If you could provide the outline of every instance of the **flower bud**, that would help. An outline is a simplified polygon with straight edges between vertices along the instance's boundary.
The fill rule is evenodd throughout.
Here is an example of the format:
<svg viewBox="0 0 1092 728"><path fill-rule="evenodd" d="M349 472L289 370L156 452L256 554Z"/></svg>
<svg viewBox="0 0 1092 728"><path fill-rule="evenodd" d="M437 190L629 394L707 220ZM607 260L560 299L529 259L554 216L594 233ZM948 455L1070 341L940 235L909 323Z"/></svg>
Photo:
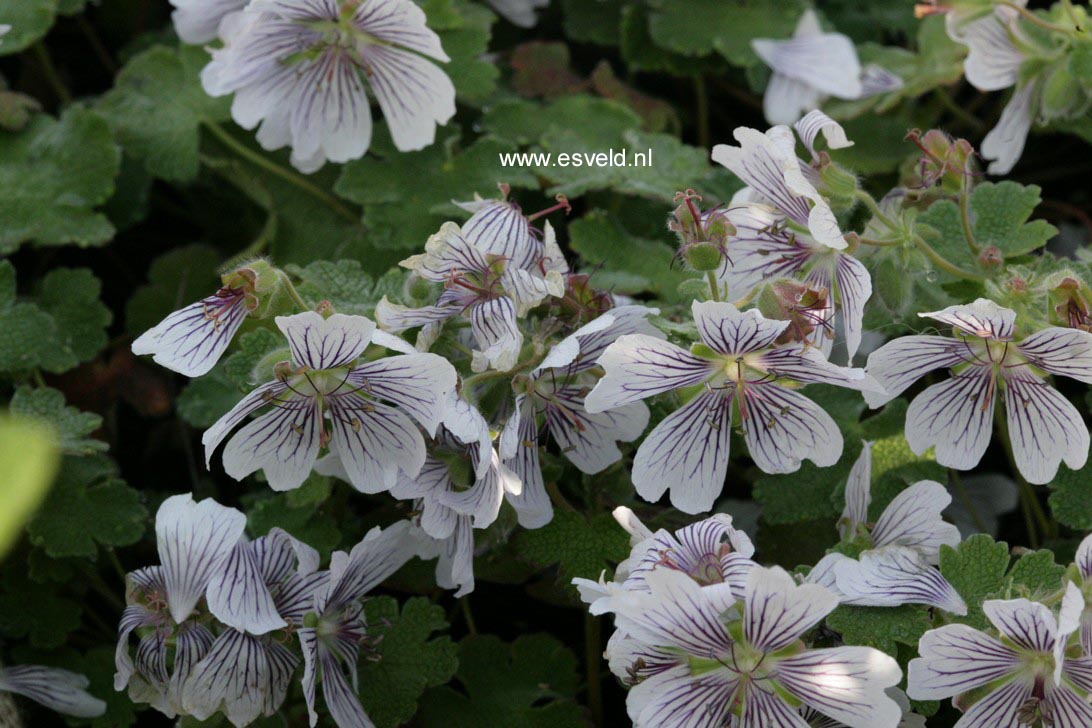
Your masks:
<svg viewBox="0 0 1092 728"><path fill-rule="evenodd" d="M1004 256L1000 249L993 245L985 247L981 250L978 256L978 263L983 267L989 269L995 269L1004 264Z"/></svg>
<svg viewBox="0 0 1092 728"><path fill-rule="evenodd" d="M1072 73L1067 59L1063 58L1044 73L1045 80L1043 83L1040 110L1041 117L1044 123L1060 118L1071 118L1078 115L1087 109L1090 99L1079 79Z"/></svg>
<svg viewBox="0 0 1092 728"><path fill-rule="evenodd" d="M1049 296L1052 306L1053 318L1063 326L1092 332L1092 290L1086 285L1074 277L1066 276L1060 280L1056 286L1049 291Z"/></svg>
<svg viewBox="0 0 1092 728"><path fill-rule="evenodd" d="M825 289L814 289L801 282L789 279L778 279L764 285L756 298L756 307L766 318L791 321L789 325L777 342L782 343L809 340L817 328L826 328L830 326L826 314L829 304L829 292Z"/></svg>
<svg viewBox="0 0 1092 728"><path fill-rule="evenodd" d="M855 204L855 197L858 187L858 180L856 175L839 165L829 161L825 151L820 154L822 160L819 172L820 183L819 188L820 193L829 200L831 207L836 210L847 210Z"/></svg>
<svg viewBox="0 0 1092 728"><path fill-rule="evenodd" d="M922 151L922 155L915 161L909 175L912 180L910 186L925 189L940 187L942 193L958 193L963 190L968 176L972 177L978 174L976 165L974 148L967 140L954 138L939 129L931 129L923 134L915 128L906 137Z"/></svg>
<svg viewBox="0 0 1092 728"><path fill-rule="evenodd" d="M687 246L684 253L687 262L694 270L703 272L716 270L722 264L722 254L718 246L708 242L699 242Z"/></svg>

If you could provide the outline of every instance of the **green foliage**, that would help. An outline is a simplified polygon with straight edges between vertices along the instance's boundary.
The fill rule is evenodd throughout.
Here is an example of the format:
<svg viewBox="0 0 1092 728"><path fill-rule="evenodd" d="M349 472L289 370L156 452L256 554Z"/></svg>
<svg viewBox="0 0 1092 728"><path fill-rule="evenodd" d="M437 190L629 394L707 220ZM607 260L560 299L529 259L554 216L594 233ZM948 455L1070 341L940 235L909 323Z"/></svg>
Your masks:
<svg viewBox="0 0 1092 728"><path fill-rule="evenodd" d="M674 52L689 56L699 56L718 52L735 65L748 66L760 62L749 45L753 38L785 39L791 37L805 6L796 0L758 0L751 2L712 0L649 0L652 11L649 20L650 35L657 45Z"/></svg>
<svg viewBox="0 0 1092 728"><path fill-rule="evenodd" d="M6 2L0 5L0 25L13 26L0 43L0 56L14 54L26 48L46 34L53 24L58 8L59 0L18 0L14 2Z"/></svg>
<svg viewBox="0 0 1092 728"><path fill-rule="evenodd" d="M509 646L493 635L468 636L459 643L457 681L465 691L465 695L449 687L435 688L425 695L417 721L425 728L471 728L477 726L519 726L529 728L565 728L585 725L581 709L573 700L577 687L576 658L560 641L544 633L520 636Z"/></svg>
<svg viewBox="0 0 1092 728"><path fill-rule="evenodd" d="M20 417L38 420L48 425L51 430L54 446L66 454L83 455L104 451L108 448L106 443L88 436L101 426L102 418L95 413L82 412L75 407L67 406L62 392L47 387L36 389L24 386L17 389L12 398L10 405L11 413Z"/></svg>
<svg viewBox="0 0 1092 728"><path fill-rule="evenodd" d="M841 634L845 644L871 646L897 658L899 645L916 647L921 636L932 627L927 608L910 605L894 607L861 607L842 605L835 609L826 619L826 625Z"/></svg>
<svg viewBox="0 0 1092 728"><path fill-rule="evenodd" d="M304 267L289 265L285 269L300 281L296 287L298 292L309 305L316 305L322 301L329 301L338 313L373 317L375 305L385 296L394 301L401 300L405 274L395 269L377 278L364 270L362 264L355 260L342 260L337 262L317 261Z"/></svg>
<svg viewBox="0 0 1092 728"><path fill-rule="evenodd" d="M561 580L567 583L574 577L597 579L603 570L609 570L611 565L626 558L629 553L629 536L609 514L596 514L587 519L581 514L565 510L557 510L551 523L539 529L522 532L517 539L517 553L523 558L538 566L559 565Z"/></svg>
<svg viewBox="0 0 1092 728"><path fill-rule="evenodd" d="M414 716L419 701L427 689L446 683L455 673L458 665L456 644L448 637L434 634L447 628L443 609L418 596L406 601L399 615L398 603L392 597L377 597L366 602L365 611L369 639L375 646L375 658L362 664L359 671L360 698L370 718L380 728L386 728L404 724Z"/></svg>
<svg viewBox="0 0 1092 728"><path fill-rule="evenodd" d="M20 134L0 136L0 187L6 191L0 198L0 254L11 253L24 243L33 241L41 245L75 244L86 247L106 243L113 236L113 226L96 208L108 200L114 189L114 179L119 170L121 157L105 120L90 110L75 108L64 113L58 121L44 114L37 116Z"/></svg>
<svg viewBox="0 0 1092 728"><path fill-rule="evenodd" d="M256 500L246 509L248 520L248 530L256 536L265 535L271 528L278 527L313 547L323 554L328 554L340 545L342 536L332 507L324 503L326 496L322 495L316 500L308 496L314 493L329 495L329 479L313 474L300 489L286 493L266 494Z"/></svg>
<svg viewBox="0 0 1092 728"><path fill-rule="evenodd" d="M1049 502L1052 515L1061 523L1074 529L1082 531L1092 530L1092 465L1087 465L1076 472L1063 467L1050 485L1051 491Z"/></svg>

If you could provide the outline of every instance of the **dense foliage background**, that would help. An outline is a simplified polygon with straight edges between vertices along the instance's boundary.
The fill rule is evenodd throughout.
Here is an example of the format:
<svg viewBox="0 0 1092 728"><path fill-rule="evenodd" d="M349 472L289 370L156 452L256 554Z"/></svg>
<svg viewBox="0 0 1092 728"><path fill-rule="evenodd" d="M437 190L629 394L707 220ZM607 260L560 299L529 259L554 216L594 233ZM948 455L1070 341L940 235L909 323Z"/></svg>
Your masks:
<svg viewBox="0 0 1092 728"><path fill-rule="evenodd" d="M253 537L278 525L327 555L356 543L369 527L405 517L409 506L316 474L300 490L276 494L255 478L239 483L203 463L200 433L239 400L252 368L270 347L270 322L250 322L230 354L206 378L187 380L130 353L130 341L168 313L215 290L225 263L262 254L293 275L307 302L329 299L340 312L370 315L381 296L400 293L406 273L395 268L446 221L466 218L450 201L492 195L504 181L528 213L550 206L556 193L568 195L573 212L550 217L572 266L599 288L657 303L666 319L687 319L691 295L665 223L677 191L694 188L708 206L729 199L742 183L708 157L740 125L765 130L761 94L770 73L749 46L754 37L788 38L805 4L789 0L553 0L530 29L515 27L478 0L420 1L452 61L444 67L456 86L458 114L422 152L397 152L377 119L377 135L365 158L305 176L289 166L287 152L268 153L231 121L228 99L209 99L197 78L209 54L174 37L167 0L0 0L0 22L14 26L0 47L0 390L13 416L0 422L0 577L0 664L47 663L86 673L109 711L92 726L165 725L170 721L112 689L115 629L124 600L124 573L156 561L152 516L164 498L187 491L243 510ZM597 476L584 476L551 449L543 464L557 513L544 529L516 529L508 512L478 540L475 592L459 600L435 586L431 565L417 560L398 573L367 606L375 637L360 676L361 699L377 725L626 725L624 692L600 658L608 631L603 619L588 617L569 580L597 576L628 555L628 536L610 517L612 507L628 504L657 526L681 526L692 518L636 499L625 462ZM979 600L1035 569L1051 575L1070 560L1082 531L1092 527L1092 465L1030 490L1038 505L1017 506L1017 478L997 438L975 473L959 477L908 448L902 434L904 402L863 418L864 404L832 392L816 394L843 427L847 448L836 467L763 475L737 448L719 507L756 539L760 562L788 567L815 563L836 540L843 484L863 438L874 442L875 491L888 500L904 484L927 478L951 484L957 496L949 516L968 533L983 531L1008 547L975 541L945 573ZM863 59L880 59L904 78L903 90L868 100L827 105L856 144L837 156L878 196L911 176L922 152L906 139L908 130L939 128L977 145L1002 111L1007 94L979 92L962 79L964 49L947 38L941 17L916 18L911 2L833 0L817 4L825 24L853 38ZM1027 234L1059 257L1087 249L1092 231L1092 121L1086 111L1036 130L1009 179L1021 186L980 202L979 214L1000 241ZM921 312L964 301L958 285L896 261L877 267L865 329L882 334ZM599 151L653 149L652 168L502 168L497 155L511 150ZM920 612L867 619L848 612L831 617L846 636L908 658L927 624ZM260 725L305 725L306 715L296 684L282 713ZM46 726L63 719L26 703L26 725ZM1061 388L1088 415L1087 389L1067 380ZM1038 556L1005 575L1019 548L1050 548ZM933 704L935 725L952 725L956 711Z"/></svg>

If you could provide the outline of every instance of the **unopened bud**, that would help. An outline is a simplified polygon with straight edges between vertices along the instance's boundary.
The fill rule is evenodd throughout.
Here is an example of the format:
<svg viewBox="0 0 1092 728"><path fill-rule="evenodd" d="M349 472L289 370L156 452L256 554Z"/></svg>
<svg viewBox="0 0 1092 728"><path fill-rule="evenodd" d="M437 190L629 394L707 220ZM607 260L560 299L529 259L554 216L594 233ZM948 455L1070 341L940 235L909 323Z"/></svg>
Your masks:
<svg viewBox="0 0 1092 728"><path fill-rule="evenodd" d="M859 186L857 176L850 171L832 162L828 161L819 168L820 185L819 190L829 201L834 210L848 210L855 202L855 196Z"/></svg>
<svg viewBox="0 0 1092 728"><path fill-rule="evenodd" d="M828 319L829 295L827 289L814 289L801 282L789 279L777 279L763 286L756 299L756 306L766 318L791 321L783 335L778 339L779 343L809 340L817 328L829 329L830 323Z"/></svg>
<svg viewBox="0 0 1092 728"><path fill-rule="evenodd" d="M688 246L685 250L685 257L688 263L694 270L704 272L716 270L722 265L723 256L718 246L708 242L700 242Z"/></svg>
<svg viewBox="0 0 1092 728"><path fill-rule="evenodd" d="M979 254L978 259L979 264L984 268L995 269L1004 264L1004 256L1000 249L993 245L983 248Z"/></svg>

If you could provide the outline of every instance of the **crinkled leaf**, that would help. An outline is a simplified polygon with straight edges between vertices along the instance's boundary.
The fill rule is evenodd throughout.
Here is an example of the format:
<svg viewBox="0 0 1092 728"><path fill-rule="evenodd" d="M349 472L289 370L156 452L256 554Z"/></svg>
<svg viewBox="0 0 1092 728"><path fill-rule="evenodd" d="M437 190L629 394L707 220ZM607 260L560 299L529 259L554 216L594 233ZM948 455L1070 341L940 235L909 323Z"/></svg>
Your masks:
<svg viewBox="0 0 1092 728"><path fill-rule="evenodd" d="M316 549L323 555L327 555L341 544L342 537L337 521L332 512L321 503L297 503L301 498L290 492L268 495L255 500L246 510L248 521L248 530L256 537L266 534L274 527L280 528Z"/></svg>
<svg viewBox="0 0 1092 728"><path fill-rule="evenodd" d="M1092 463L1077 471L1072 471L1063 466L1049 486L1052 491L1049 498L1049 503L1053 516L1061 523L1074 529L1083 531L1092 530Z"/></svg>
<svg viewBox="0 0 1092 728"><path fill-rule="evenodd" d="M834 610L826 619L826 625L841 634L846 645L861 645L873 647L893 656L897 656L899 644L916 647L920 638L931 626L928 609L906 604L895 607L860 607L844 605Z"/></svg>
<svg viewBox="0 0 1092 728"><path fill-rule="evenodd" d="M980 629L987 629L988 621L980 610L983 600L996 593L1004 586L1006 571L1010 562L1008 545L1003 542L995 542L989 535L977 534L967 539L954 548L946 545L940 547L940 569L942 574L952 585L968 605L968 614L964 617L951 616L952 620L966 623Z"/></svg>
<svg viewBox="0 0 1092 728"><path fill-rule="evenodd" d="M309 305L315 305L322 301L329 301L336 311L340 313L373 317L376 304L386 295L392 300L400 300L405 277L405 272L394 268L380 277L374 276L364 270L360 260L342 260L337 262L317 261L304 267L293 265L286 266L285 270L300 281L296 286L298 292Z"/></svg>
<svg viewBox="0 0 1092 728"><path fill-rule="evenodd" d="M0 42L0 56L8 55L20 52L45 35L53 25L58 9L59 0L9 0L0 4L0 25L11 25L11 29Z"/></svg>
<svg viewBox="0 0 1092 728"><path fill-rule="evenodd" d="M64 645L69 633L80 627L81 608L79 603L57 594L64 586L56 584L39 584L29 579L20 563L14 559L7 561L0 582L0 635L20 640L25 639L35 648L53 649Z"/></svg>
<svg viewBox="0 0 1092 728"><path fill-rule="evenodd" d="M749 0L745 2L718 0L650 0L649 30L653 39L658 45L683 55L700 56L718 52L735 65L746 66L760 62L751 48L751 40L755 38L785 39L791 37L805 5L797 0Z"/></svg>
<svg viewBox="0 0 1092 728"><path fill-rule="evenodd" d="M82 412L76 408L66 405L64 395L59 391L48 387L36 388L22 386L17 389L10 404L12 414L41 421L51 428L55 445L64 454L83 455L106 450L108 446L106 443L88 436L101 426L102 418L96 413Z"/></svg>
<svg viewBox="0 0 1092 728"><path fill-rule="evenodd" d="M222 362L206 375L190 381L179 395L176 404L179 416L186 422L196 428L208 428L234 406L242 397L239 387L225 374Z"/></svg>
<svg viewBox="0 0 1092 728"><path fill-rule="evenodd" d="M517 553L523 558L541 567L558 564L562 578L566 583L573 577L597 579L602 571L610 569L611 565L626 558L629 553L629 536L609 514L599 513L587 518L578 513L559 509L550 523L539 529L520 532L517 538Z"/></svg>
<svg viewBox="0 0 1092 728"><path fill-rule="evenodd" d="M1057 591L1062 583L1065 570L1065 566L1055 563L1055 552L1047 549L1025 552L1013 565L1009 574L1014 586L1023 587L1031 599L1040 599Z"/></svg>
<svg viewBox="0 0 1092 728"><path fill-rule="evenodd" d="M266 328L261 328L245 333L238 337L234 345L235 351L224 360L223 367L224 374L241 389L250 390L254 385L272 380L272 370L277 361L290 359L290 352L286 341L280 333Z"/></svg>
<svg viewBox="0 0 1092 728"><path fill-rule="evenodd" d="M99 300L102 287L101 282L87 268L74 269L60 268L49 272L42 281L34 302L52 317L57 325L58 363L70 358L78 362L88 361L105 347L108 341L106 329L112 321L112 312Z"/></svg>

